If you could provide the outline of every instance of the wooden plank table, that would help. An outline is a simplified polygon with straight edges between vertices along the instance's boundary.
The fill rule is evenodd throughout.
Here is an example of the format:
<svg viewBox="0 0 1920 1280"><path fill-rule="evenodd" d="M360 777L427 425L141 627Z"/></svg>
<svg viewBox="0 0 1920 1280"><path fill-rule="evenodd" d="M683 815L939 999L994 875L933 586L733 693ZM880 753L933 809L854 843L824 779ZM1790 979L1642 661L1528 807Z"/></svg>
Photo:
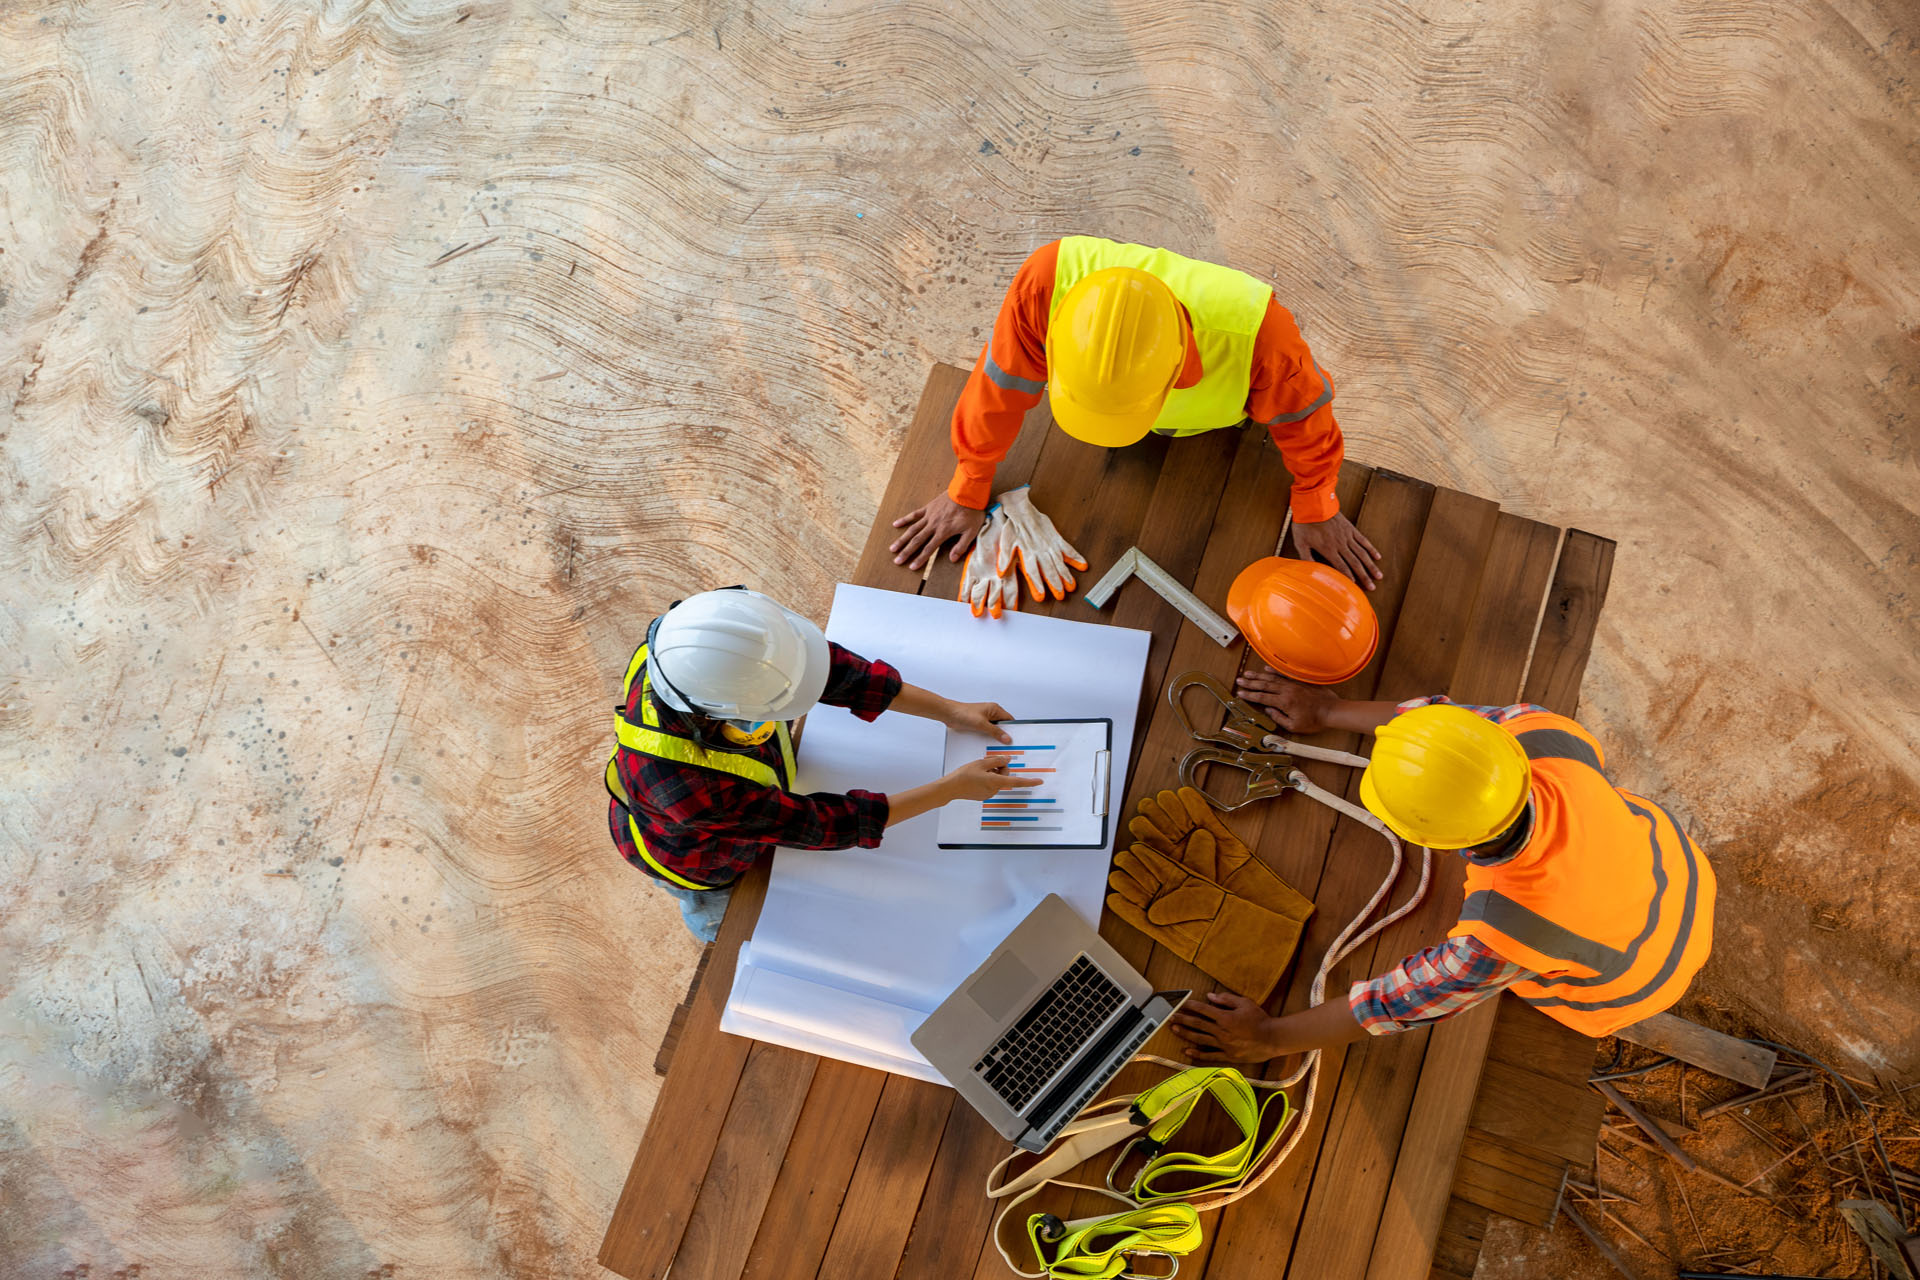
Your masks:
<svg viewBox="0 0 1920 1280"><path fill-rule="evenodd" d="M741 882L691 1003L655 1111L603 1242L599 1261L633 1280L942 1280L1007 1276L991 1241L983 1178L1008 1145L948 1089L721 1033L717 1025L740 945L751 933L767 888L764 865ZM1517 1002L1503 999L1431 1030L1371 1040L1328 1053L1312 1125L1291 1159L1256 1195L1208 1219L1207 1243L1181 1266L1195 1280L1398 1280L1468 1271L1488 1209L1532 1218L1578 1146L1578 1125L1563 1118L1532 1133L1521 1093L1557 1069L1556 1083L1582 1085L1591 1045ZM1491 501L1349 462L1339 478L1342 505L1385 556L1386 578L1372 595L1384 639L1368 668L1341 687L1347 697L1401 698L1442 690L1463 701L1506 703L1522 696L1571 714L1610 572L1612 543L1504 513ZM1279 546L1291 477L1264 431L1219 431L1115 451L1092 448L1052 429L1044 404L1031 415L996 484L1033 483L1036 500L1099 573L1134 544L1217 608L1238 570ZM1299 1010L1324 947L1374 890L1384 865L1379 837L1321 807L1292 797L1245 809L1228 820L1254 850L1318 905L1296 964L1269 1007ZM1104 613L1079 599L1021 603L1029 611L1150 630L1152 637L1125 812L1142 792L1176 784L1178 760L1191 743L1161 696L1172 674L1201 669L1230 682L1247 650L1215 645L1143 584L1128 584ZM952 468L947 425L967 373L935 366L852 582L954 596L959 567L941 557L928 580L891 563L892 518L942 489ZM1337 969L1330 993L1445 935L1463 891L1459 860L1438 855L1427 903ZM1214 988L1210 979L1107 913L1100 931L1158 987ZM1307 770L1319 784L1354 797L1357 772L1316 763ZM1158 1070L1134 1065L1113 1086L1131 1092ZM1352 735L1325 733L1314 741L1349 750L1361 745ZM1415 875L1409 868L1390 901L1404 901ZM1062 1197L1066 1214L1102 1211ZM1148 1050L1178 1056L1164 1033Z"/></svg>

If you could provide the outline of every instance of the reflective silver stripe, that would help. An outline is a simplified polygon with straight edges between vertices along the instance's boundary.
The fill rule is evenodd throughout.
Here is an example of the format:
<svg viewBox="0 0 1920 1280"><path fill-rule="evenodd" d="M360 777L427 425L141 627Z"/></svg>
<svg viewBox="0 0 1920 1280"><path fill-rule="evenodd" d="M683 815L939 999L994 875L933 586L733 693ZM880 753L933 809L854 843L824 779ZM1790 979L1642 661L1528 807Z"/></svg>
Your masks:
<svg viewBox="0 0 1920 1280"><path fill-rule="evenodd" d="M985 352L984 370L990 381L1001 388L1031 394L1039 394L1045 390L1046 383L1014 376L1002 369L995 360L989 345Z"/></svg>
<svg viewBox="0 0 1920 1280"><path fill-rule="evenodd" d="M1604 770L1599 756L1592 745L1571 732L1559 729L1533 729L1516 735L1529 760L1548 759L1568 759L1582 763L1604 774Z"/></svg>
<svg viewBox="0 0 1920 1280"><path fill-rule="evenodd" d="M1540 915L1517 901L1492 891L1482 890L1468 894L1460 920L1483 922L1530 948L1552 958L1582 965L1598 971L1602 980L1612 981L1625 972L1630 962L1628 955L1576 933Z"/></svg>
<svg viewBox="0 0 1920 1280"><path fill-rule="evenodd" d="M1263 426L1284 425L1304 420L1329 402L1333 396L1332 384L1315 360L1314 367L1323 382L1323 392L1313 403L1304 409L1294 412L1279 415L1272 419L1259 423Z"/></svg>
<svg viewBox="0 0 1920 1280"><path fill-rule="evenodd" d="M1673 815L1655 802L1648 801L1652 808L1665 815L1681 844L1687 878L1679 927L1672 946L1659 971L1637 991L1605 1001L1581 1001L1549 996L1528 999L1535 1006L1562 1006L1579 1010L1592 1010L1623 1007L1647 999L1670 979L1680 962L1690 939L1698 907L1698 861L1695 847ZM1650 937L1658 921L1660 901L1667 885L1664 862L1659 853L1657 823L1653 813L1622 795L1630 810L1649 821L1649 843L1654 849L1656 892L1645 929L1630 945L1626 953L1629 969L1643 943ZM1551 984L1558 986L1595 985L1598 979L1563 979Z"/></svg>

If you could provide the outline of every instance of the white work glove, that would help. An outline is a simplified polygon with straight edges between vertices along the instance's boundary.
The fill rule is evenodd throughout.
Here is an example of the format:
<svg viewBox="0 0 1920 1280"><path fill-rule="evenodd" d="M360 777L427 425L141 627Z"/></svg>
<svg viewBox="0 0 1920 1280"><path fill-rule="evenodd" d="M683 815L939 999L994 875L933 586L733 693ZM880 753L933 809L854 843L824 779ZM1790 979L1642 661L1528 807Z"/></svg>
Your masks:
<svg viewBox="0 0 1920 1280"><path fill-rule="evenodd" d="M985 514L984 524L964 563L958 599L970 606L973 616L980 617L985 613L996 619L1006 610L1018 610L1018 577L1009 569L999 568L1000 550L1010 528L1001 505L996 502Z"/></svg>
<svg viewBox="0 0 1920 1280"><path fill-rule="evenodd" d="M1076 588L1077 582L1069 568L1085 571L1088 562L1057 531L1051 519L1032 506L1028 486L1023 486L998 496L997 504L1007 523L1007 533L999 539L997 570L1004 575L1009 571L1017 554L1032 599L1043 600L1049 592L1057 601Z"/></svg>

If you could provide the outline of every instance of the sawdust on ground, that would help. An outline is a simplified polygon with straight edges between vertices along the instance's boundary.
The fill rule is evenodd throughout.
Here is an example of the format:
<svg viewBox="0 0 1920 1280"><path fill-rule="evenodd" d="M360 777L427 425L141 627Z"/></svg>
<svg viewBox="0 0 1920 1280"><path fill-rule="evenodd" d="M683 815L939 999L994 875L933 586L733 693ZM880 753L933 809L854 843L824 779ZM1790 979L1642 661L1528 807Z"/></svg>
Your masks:
<svg viewBox="0 0 1920 1280"><path fill-rule="evenodd" d="M1620 540L1584 707L1628 783L1684 813L1721 868L1720 947L1691 1011L1902 1078L1920 1062L1913 958L1919 523L1913 417L1920 348L1913 10L1898 0L1270 5L572 3L199 4L75 0L0 11L0 435L7 500L0 508L0 726L9 778L0 826L0 1275L584 1277L657 1091L650 1057L696 958L669 904L611 855L598 776L617 675L647 616L688 589L747 580L818 614L853 563L928 364L972 361L1007 277L1035 244L1070 230L1159 243L1270 278L1336 381L1351 456L1499 498L1513 511Z"/></svg>

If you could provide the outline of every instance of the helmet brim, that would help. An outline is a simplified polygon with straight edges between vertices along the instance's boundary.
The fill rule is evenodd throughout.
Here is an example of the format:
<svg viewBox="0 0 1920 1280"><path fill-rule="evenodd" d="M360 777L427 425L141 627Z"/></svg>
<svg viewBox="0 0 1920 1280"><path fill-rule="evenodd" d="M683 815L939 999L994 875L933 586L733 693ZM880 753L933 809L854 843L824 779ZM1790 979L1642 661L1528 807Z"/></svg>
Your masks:
<svg viewBox="0 0 1920 1280"><path fill-rule="evenodd" d="M1127 447L1143 439L1159 416L1162 406L1129 414L1115 414L1096 411L1078 403L1056 386L1049 386L1049 397L1055 422L1067 434L1079 440L1099 447L1116 448Z"/></svg>

